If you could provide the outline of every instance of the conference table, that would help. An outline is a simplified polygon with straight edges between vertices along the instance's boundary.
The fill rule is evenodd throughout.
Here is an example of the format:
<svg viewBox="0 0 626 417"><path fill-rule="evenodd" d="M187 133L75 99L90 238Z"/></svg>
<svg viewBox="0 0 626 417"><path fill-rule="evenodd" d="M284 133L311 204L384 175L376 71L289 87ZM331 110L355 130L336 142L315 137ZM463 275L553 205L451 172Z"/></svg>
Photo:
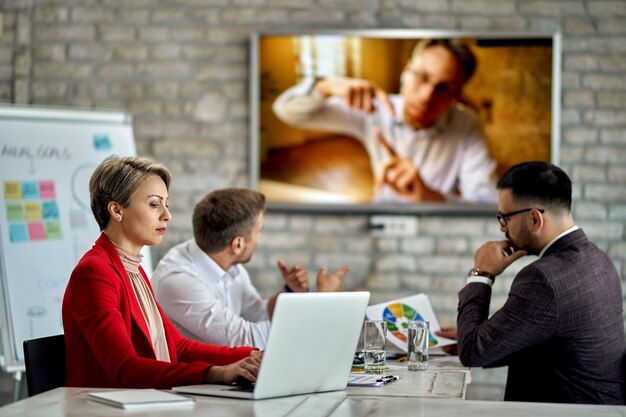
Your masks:
<svg viewBox="0 0 626 417"><path fill-rule="evenodd" d="M92 416L105 417L130 416L134 417L197 416L205 415L243 417L396 417L444 417L449 416L470 417L518 417L539 416L552 417L605 416L626 417L626 407L610 406L567 405L464 400L466 387L471 377L470 370L461 366L459 362L450 357L432 358L428 371L408 372L405 363L390 362L386 373L400 376L400 380L381 387L347 387L345 390L254 401L203 396L196 396L193 406L127 411L88 400L87 393L97 391L110 391L110 389L80 388L58 388L8 405L0 408L0 417L38 417L43 416L66 417Z"/></svg>

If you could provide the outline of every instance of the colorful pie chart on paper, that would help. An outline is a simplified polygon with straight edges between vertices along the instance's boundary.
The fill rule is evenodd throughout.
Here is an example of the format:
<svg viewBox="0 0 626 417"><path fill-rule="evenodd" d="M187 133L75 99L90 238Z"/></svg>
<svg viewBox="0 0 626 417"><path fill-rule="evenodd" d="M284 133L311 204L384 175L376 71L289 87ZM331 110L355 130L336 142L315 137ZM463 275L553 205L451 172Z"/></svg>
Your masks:
<svg viewBox="0 0 626 417"><path fill-rule="evenodd" d="M365 316L369 319L385 320L388 325L387 340L403 351L407 351L407 330L410 321L417 320L422 320L430 322L429 346L437 348L455 344L456 340L449 339L435 335L440 328L439 323L427 295L421 293L376 304L367 307Z"/></svg>
<svg viewBox="0 0 626 417"><path fill-rule="evenodd" d="M424 320L424 318L414 309L408 305L403 303L394 303L388 305L383 312L383 318L387 323L388 332L398 339L405 343L407 342L407 335L406 337L409 321ZM435 347L438 343L436 339L430 332L429 335L429 347Z"/></svg>

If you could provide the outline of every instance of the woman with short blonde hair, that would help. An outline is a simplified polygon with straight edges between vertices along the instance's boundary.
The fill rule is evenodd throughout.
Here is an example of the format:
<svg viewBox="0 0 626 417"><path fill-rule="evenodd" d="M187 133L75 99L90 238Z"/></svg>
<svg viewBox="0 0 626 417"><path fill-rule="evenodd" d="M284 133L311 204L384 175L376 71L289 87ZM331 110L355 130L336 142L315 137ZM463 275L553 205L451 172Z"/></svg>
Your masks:
<svg viewBox="0 0 626 417"><path fill-rule="evenodd" d="M250 347L229 347L213 345L190 340L183 337L163 313L154 298L151 286L141 265L141 248L161 243L171 216L167 204L171 176L167 168L146 158L113 156L104 160L92 174L89 185L92 211L102 232L95 244L81 259L72 273L64 295L62 312L67 350L66 373L66 386L150 388L168 388L173 386L216 382L233 383L239 376L254 382L260 363L261 353Z"/></svg>

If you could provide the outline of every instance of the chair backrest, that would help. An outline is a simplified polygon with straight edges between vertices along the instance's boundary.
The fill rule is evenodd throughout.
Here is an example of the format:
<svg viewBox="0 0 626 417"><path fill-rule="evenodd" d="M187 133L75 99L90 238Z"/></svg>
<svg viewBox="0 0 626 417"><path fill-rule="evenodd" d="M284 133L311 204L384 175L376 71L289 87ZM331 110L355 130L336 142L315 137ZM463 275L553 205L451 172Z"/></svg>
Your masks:
<svg viewBox="0 0 626 417"><path fill-rule="evenodd" d="M58 335L28 340L23 342L28 395L29 397L64 385L65 375L66 353L66 347L63 333Z"/></svg>

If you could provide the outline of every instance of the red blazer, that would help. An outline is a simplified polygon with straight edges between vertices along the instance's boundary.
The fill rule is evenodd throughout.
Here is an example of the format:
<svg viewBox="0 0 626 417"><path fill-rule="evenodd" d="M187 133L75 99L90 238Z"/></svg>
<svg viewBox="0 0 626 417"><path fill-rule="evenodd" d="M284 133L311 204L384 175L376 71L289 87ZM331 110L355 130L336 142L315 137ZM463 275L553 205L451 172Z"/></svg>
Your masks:
<svg viewBox="0 0 626 417"><path fill-rule="evenodd" d="M237 347L233 348L203 343L184 338L172 324L159 307L166 335L171 362L157 361L152 345L146 323L130 282L115 248L103 233L91 249L83 256L71 274L63 299L62 313L66 347L66 386L86 387L167 388L179 385L200 384L207 369L212 365L229 364L248 356L253 347ZM140 272L152 290L144 271L140 267Z"/></svg>

